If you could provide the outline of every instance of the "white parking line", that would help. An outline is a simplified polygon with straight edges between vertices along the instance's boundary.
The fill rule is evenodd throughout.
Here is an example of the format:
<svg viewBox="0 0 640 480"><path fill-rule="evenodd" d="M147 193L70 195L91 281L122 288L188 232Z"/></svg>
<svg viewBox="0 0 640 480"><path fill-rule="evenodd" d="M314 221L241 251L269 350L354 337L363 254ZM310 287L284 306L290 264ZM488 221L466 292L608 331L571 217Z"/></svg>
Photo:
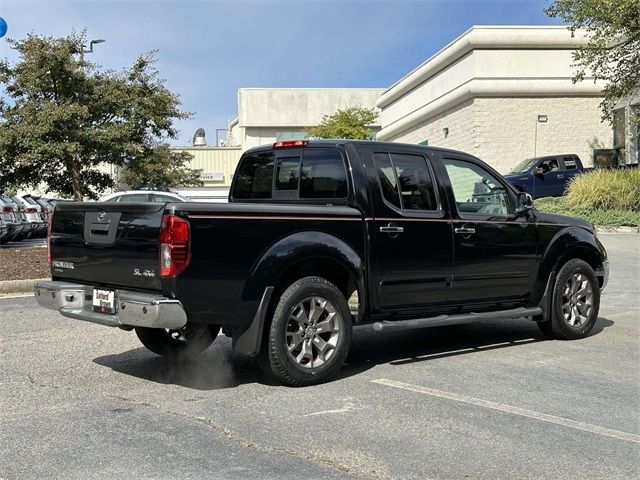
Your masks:
<svg viewBox="0 0 640 480"><path fill-rule="evenodd" d="M424 394L432 396L500 411L506 413L543 421L600 435L614 438L625 441L636 443L640 443L640 435L630 433L606 428L582 422L517 407L498 403L455 393L443 391L412 384L381 378L371 381L374 383Z"/></svg>

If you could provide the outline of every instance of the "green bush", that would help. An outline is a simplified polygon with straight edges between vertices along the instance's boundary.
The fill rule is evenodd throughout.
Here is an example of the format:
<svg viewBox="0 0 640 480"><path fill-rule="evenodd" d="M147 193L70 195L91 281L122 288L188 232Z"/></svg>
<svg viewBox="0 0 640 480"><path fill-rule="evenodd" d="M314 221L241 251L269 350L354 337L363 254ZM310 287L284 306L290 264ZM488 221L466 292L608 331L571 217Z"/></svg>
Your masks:
<svg viewBox="0 0 640 480"><path fill-rule="evenodd" d="M598 227L613 228L623 226L640 227L640 212L628 210L610 209L593 209L577 207L570 204L567 197L560 197L556 198L550 197L535 199L535 207L539 210L545 212L566 215L583 219L592 223Z"/></svg>
<svg viewBox="0 0 640 480"><path fill-rule="evenodd" d="M640 212L640 169L635 168L631 169L611 170L595 170L575 177L569 184L566 198L569 205L573 207L592 210L618 210L623 211L627 210Z"/></svg>

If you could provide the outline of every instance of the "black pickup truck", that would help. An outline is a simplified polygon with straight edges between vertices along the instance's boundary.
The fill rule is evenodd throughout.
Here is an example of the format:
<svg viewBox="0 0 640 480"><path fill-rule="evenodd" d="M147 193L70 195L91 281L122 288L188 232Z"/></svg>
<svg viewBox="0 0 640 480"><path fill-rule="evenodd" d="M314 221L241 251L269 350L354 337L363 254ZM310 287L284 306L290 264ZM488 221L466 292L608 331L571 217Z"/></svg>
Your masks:
<svg viewBox="0 0 640 480"><path fill-rule="evenodd" d="M330 379L343 363L349 351L353 325L370 324L378 331L417 328L496 319L532 318L548 336L573 340L587 335L597 319L600 295L608 279L608 258L591 224L577 219L543 213L534 209L529 194L515 191L495 170L468 154L436 148L380 142L297 140L255 148L243 154L234 177L228 204L196 203L58 203L48 234L52 280L35 284L37 303L72 318L135 331L144 345L157 354L178 357L200 353L212 343L220 331L231 337L234 350L258 357L260 366L286 385L309 385Z"/></svg>

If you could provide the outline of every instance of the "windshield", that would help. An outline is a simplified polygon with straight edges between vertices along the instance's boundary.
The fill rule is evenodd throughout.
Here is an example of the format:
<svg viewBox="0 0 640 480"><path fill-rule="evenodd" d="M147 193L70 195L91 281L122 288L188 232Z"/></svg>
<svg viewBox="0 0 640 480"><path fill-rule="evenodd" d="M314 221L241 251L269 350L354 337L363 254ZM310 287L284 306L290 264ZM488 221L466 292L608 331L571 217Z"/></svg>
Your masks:
<svg viewBox="0 0 640 480"><path fill-rule="evenodd" d="M531 158L533 159L528 159L524 160L511 170L511 173L521 173L526 172L539 160L536 158Z"/></svg>

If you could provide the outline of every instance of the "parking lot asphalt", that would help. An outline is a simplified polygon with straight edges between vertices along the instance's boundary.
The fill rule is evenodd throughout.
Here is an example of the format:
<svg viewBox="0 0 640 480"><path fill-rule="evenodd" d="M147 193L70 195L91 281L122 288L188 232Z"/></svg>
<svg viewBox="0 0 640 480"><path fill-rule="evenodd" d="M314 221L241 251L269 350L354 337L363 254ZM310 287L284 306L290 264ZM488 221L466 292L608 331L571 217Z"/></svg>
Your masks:
<svg viewBox="0 0 640 480"><path fill-rule="evenodd" d="M547 340L533 323L525 319L390 333L375 333L369 326L356 329L349 359L338 380L324 385L294 389L276 385L259 373L254 361L233 353L228 339L222 337L196 361L175 365L145 350L131 333L67 319L37 307L33 298L0 299L0 479L204 478L531 479L640 479L640 313L638 291L640 284L640 234L605 234L601 236L611 259L611 280L603 295L600 317L590 338L572 342Z"/></svg>

